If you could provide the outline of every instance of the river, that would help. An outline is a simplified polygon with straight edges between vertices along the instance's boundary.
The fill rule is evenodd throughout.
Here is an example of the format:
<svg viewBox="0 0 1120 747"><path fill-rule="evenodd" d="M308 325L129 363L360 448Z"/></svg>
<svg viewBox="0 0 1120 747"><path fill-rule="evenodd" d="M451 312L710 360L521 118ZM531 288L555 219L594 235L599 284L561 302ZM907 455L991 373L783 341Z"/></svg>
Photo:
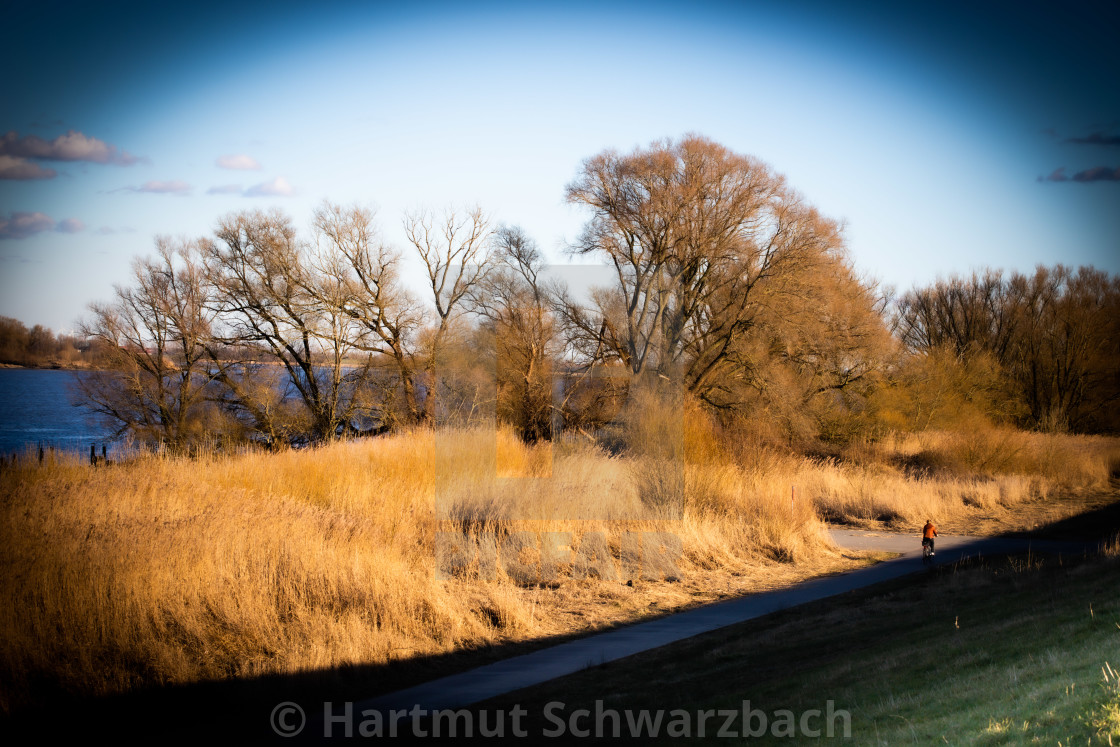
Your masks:
<svg viewBox="0 0 1120 747"><path fill-rule="evenodd" d="M82 371L4 368L0 372L0 454L21 453L40 444L62 450L87 453L91 443L101 444L109 441L112 431L85 409L76 406L75 378L90 374Z"/></svg>

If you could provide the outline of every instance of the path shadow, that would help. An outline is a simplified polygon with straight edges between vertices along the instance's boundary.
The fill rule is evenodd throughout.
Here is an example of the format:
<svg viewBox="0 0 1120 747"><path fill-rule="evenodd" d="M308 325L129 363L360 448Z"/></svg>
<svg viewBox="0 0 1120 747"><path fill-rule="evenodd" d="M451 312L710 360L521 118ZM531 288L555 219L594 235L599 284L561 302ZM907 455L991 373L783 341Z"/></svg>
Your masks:
<svg viewBox="0 0 1120 747"><path fill-rule="evenodd" d="M270 718L278 703L293 702L303 707L311 727L323 716L324 702L335 702L341 715L343 700L358 701L586 636L572 633L437 655L416 657L385 664L365 664L179 685L146 687L127 694L93 698L72 696L53 684L41 681L36 688L37 706L19 709L0 718L0 743L19 744L47 741L85 742L101 736L113 743L178 744L234 743L247 744L275 741L288 744L308 741L308 729L296 739L283 738L271 727Z"/></svg>

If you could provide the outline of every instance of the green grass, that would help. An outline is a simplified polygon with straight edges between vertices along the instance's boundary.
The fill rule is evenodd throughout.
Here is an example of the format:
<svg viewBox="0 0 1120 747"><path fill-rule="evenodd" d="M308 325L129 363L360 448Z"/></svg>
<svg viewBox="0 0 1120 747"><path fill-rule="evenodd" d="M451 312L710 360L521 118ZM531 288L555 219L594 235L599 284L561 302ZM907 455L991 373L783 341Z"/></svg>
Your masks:
<svg viewBox="0 0 1120 747"><path fill-rule="evenodd" d="M1120 559L1079 560L1038 556L996 559L969 566L954 567L794 609L600 667L483 704L480 708L510 707L515 702L527 710L530 735L556 726L542 717L545 703L564 701L563 717L580 707L594 711L596 699L612 709L682 709L686 711L741 709L743 700L766 713L826 708L827 700L851 713L851 744L1120 744L1120 692L1115 671L1120 665ZM817 739L768 736L746 741L785 744ZM707 738L723 744L737 741L713 735L723 719L709 721Z"/></svg>

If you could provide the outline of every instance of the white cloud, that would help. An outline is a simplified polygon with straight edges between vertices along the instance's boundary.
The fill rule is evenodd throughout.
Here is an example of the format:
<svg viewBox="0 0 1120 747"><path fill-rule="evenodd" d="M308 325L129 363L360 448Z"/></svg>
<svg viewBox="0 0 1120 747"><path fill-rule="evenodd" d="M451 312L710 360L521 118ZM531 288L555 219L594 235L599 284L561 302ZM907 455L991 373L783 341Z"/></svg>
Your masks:
<svg viewBox="0 0 1120 747"><path fill-rule="evenodd" d="M6 155L0 155L0 179L15 180L49 179L57 175L56 171L39 165L23 158Z"/></svg>
<svg viewBox="0 0 1120 747"><path fill-rule="evenodd" d="M131 165L142 160L103 141L86 135L77 131L72 130L49 141L35 135L26 135L21 137L13 130L0 137L0 155L58 161L84 161L105 164Z"/></svg>
<svg viewBox="0 0 1120 747"><path fill-rule="evenodd" d="M244 192L244 196L289 196L294 195L295 191L291 184L283 177L277 177L269 181L251 187Z"/></svg>
<svg viewBox="0 0 1120 747"><path fill-rule="evenodd" d="M250 156L242 154L236 154L234 155L224 155L218 158L215 163L219 168L234 170L261 170L261 164Z"/></svg>
<svg viewBox="0 0 1120 747"><path fill-rule="evenodd" d="M207 190L207 194L213 195L220 194L239 194L242 190L241 185L237 184L228 184L226 185L221 185L212 187Z"/></svg>
<svg viewBox="0 0 1120 747"><path fill-rule="evenodd" d="M159 194L187 194L192 188L190 184L180 180L175 180L161 181L153 180L146 182L139 187L128 187L124 189L136 192L152 193Z"/></svg>
<svg viewBox="0 0 1120 747"><path fill-rule="evenodd" d="M0 218L0 239L22 239L44 231L51 230L55 225L54 220L42 212L13 212L6 218Z"/></svg>
<svg viewBox="0 0 1120 747"><path fill-rule="evenodd" d="M86 226L81 220L74 218L69 218L58 222L55 226L55 231L63 233L77 233L83 231Z"/></svg>

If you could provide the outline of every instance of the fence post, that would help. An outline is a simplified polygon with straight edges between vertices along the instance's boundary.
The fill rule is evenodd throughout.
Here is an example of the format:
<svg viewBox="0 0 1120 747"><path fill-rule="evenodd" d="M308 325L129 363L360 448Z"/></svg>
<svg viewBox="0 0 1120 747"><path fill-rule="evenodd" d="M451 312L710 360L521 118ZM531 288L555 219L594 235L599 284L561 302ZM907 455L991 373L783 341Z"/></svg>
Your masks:
<svg viewBox="0 0 1120 747"><path fill-rule="evenodd" d="M90 466L96 466L96 457L95 444L91 443L90 450Z"/></svg>

